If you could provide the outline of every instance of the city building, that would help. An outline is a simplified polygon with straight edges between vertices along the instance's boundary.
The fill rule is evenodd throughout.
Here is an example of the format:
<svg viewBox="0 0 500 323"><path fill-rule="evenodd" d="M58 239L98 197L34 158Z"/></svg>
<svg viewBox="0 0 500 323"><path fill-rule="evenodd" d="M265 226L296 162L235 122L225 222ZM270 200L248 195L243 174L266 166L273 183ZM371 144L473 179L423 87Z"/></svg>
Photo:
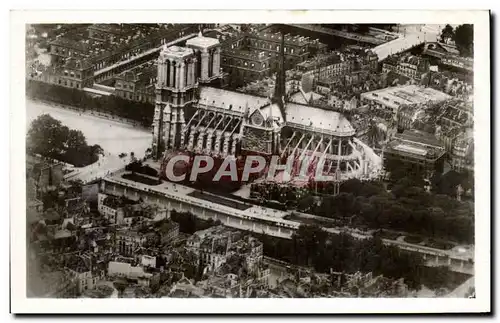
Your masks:
<svg viewBox="0 0 500 323"><path fill-rule="evenodd" d="M88 42L80 35L71 35L71 37L59 37L50 43L50 47L51 61L54 65L60 64L65 62L67 58L78 58L83 59L88 57L88 53L91 51L90 47L95 43Z"/></svg>
<svg viewBox="0 0 500 323"><path fill-rule="evenodd" d="M453 148L450 155L451 159L451 167L458 172L462 172L466 171L470 172L474 172L474 137L472 128L468 128L465 132L462 132L456 139L455 137Z"/></svg>
<svg viewBox="0 0 500 323"><path fill-rule="evenodd" d="M217 298L248 298L256 296L256 291L268 289L268 283L267 281L269 273L269 269L265 269L256 273L252 276L245 275L241 273L241 268L239 269L240 273L236 272L229 272L222 270L208 277L204 280L196 282L196 286L202 289L204 297Z"/></svg>
<svg viewBox="0 0 500 323"><path fill-rule="evenodd" d="M389 142L384 152L384 158L386 161L395 160L419 167L423 170L429 172L436 171L441 173L443 171L444 157L446 152L444 147L434 135L420 131L412 130L406 130L402 133L398 133L394 135L394 139Z"/></svg>
<svg viewBox="0 0 500 323"><path fill-rule="evenodd" d="M128 229L124 230L118 230L116 233L114 238L115 242L115 249L118 254L125 256L133 256L138 248L142 247L146 244L147 240L146 235L140 233L134 230Z"/></svg>
<svg viewBox="0 0 500 323"><path fill-rule="evenodd" d="M115 77L115 95L125 99L141 102L155 103L156 95L155 87L157 80L157 65L155 61L152 61L121 73Z"/></svg>
<svg viewBox="0 0 500 323"><path fill-rule="evenodd" d="M442 113L440 116L440 123L441 127L453 127L457 126L462 127L467 127L473 125L473 107L471 102L454 99L454 100L445 101L441 108Z"/></svg>
<svg viewBox="0 0 500 323"><path fill-rule="evenodd" d="M271 75L271 64L272 58L263 51L238 49L228 50L230 49L221 51L221 66L223 70L228 73L229 77L228 83L235 87L242 86L255 80L259 80Z"/></svg>
<svg viewBox="0 0 500 323"><path fill-rule="evenodd" d="M437 90L444 92L452 96L457 97L464 100L472 101L473 85L473 81L472 77L463 77L459 74L453 72L447 71L439 71L437 72L429 72L428 76L424 77L424 79L422 83Z"/></svg>
<svg viewBox="0 0 500 323"><path fill-rule="evenodd" d="M160 236L161 236L160 240L161 244L165 244L170 242L174 240L179 234L179 225L177 222L171 221L166 221L161 225L160 230Z"/></svg>
<svg viewBox="0 0 500 323"><path fill-rule="evenodd" d="M393 72L407 77L416 81L420 81L425 73L429 72L430 67L430 63L426 58L406 53L406 54L395 56L389 56L384 62L382 68L382 72Z"/></svg>
<svg viewBox="0 0 500 323"><path fill-rule="evenodd" d="M139 201L132 200L122 196L120 197L108 194L98 193L98 210L101 215L112 224L129 227L146 223L160 221L169 217L166 209L153 205L146 204Z"/></svg>
<svg viewBox="0 0 500 323"><path fill-rule="evenodd" d="M281 50L280 48L282 43L282 36L280 33L276 33L263 31L259 31L247 34L242 44L246 45L250 49L252 49L265 52L269 56L274 58L274 71L279 67L279 58ZM291 69L297 64L305 60L309 55L309 48L313 41L306 37L298 36L293 36L286 34L288 35L283 35L283 39L284 64L283 66L285 70ZM234 46L231 43L231 49ZM237 48L236 44L234 48Z"/></svg>
<svg viewBox="0 0 500 323"><path fill-rule="evenodd" d="M77 255L70 257L66 264L66 268L68 268L70 272L73 276L76 282L76 288L77 294L81 294L87 290L91 290L95 288L98 281L104 278L105 272L102 267L95 263L93 255L84 254L82 255Z"/></svg>
<svg viewBox="0 0 500 323"><path fill-rule="evenodd" d="M30 77L32 79L65 87L79 89L87 88L92 86L94 81L94 74L91 64L87 59L71 57L66 59L61 63L57 65L46 67L41 71L38 71Z"/></svg>
<svg viewBox="0 0 500 323"><path fill-rule="evenodd" d="M341 51L335 51L328 53L322 53L306 61L297 64L297 70L304 72L308 72L312 71L314 78L317 82L325 82L330 83L343 77L348 76L355 72L363 71L372 72L376 71L378 64L378 56L369 49L362 47L353 45L345 48Z"/></svg>
<svg viewBox="0 0 500 323"><path fill-rule="evenodd" d="M55 161L40 157L31 155L26 155L26 170L27 174L32 180L37 197L42 192L56 189L61 183L63 179L63 166L64 166L61 162Z"/></svg>
<svg viewBox="0 0 500 323"><path fill-rule="evenodd" d="M238 255L244 259L244 265L250 273L257 270L262 263L263 253L263 246L261 242L249 236L243 236L241 232L232 230L223 226L217 226L204 230L195 232L186 242L186 247L194 251L200 259L205 272L210 272L217 271L221 266L225 264L232 255Z"/></svg>
<svg viewBox="0 0 500 323"><path fill-rule="evenodd" d="M124 262L110 261L108 264L108 271L107 273L109 277L114 278L125 278L128 280L136 280L138 285L143 286L149 287L150 285L151 279L154 275L151 273L145 272L142 266L133 266L129 263Z"/></svg>
<svg viewBox="0 0 500 323"><path fill-rule="evenodd" d="M99 87L93 89L93 84L111 80L116 75L133 68L138 65L151 61L156 57L162 46L174 42L182 42L189 38L194 37L197 29L194 25L130 24L95 24L90 26L84 25L58 34L50 43L50 53L51 66L32 66L28 78L72 88L81 89L85 88L90 92L108 96L113 87L99 92ZM151 89L144 89L140 87L131 99L126 92L127 99L138 101L147 101L151 96ZM145 83L141 78L138 83Z"/></svg>
<svg viewBox="0 0 500 323"><path fill-rule="evenodd" d="M276 86L276 78L273 74L272 76L251 82L244 86L237 89L237 91L243 93L252 95L260 97L272 97L274 90ZM299 88L304 85L301 85L304 75L301 73L295 73L295 70L288 70L286 73L286 80L287 80L285 85L286 97L289 97L299 92Z"/></svg>
<svg viewBox="0 0 500 323"><path fill-rule="evenodd" d="M95 72L119 62L138 56L150 50L155 49L177 38L182 37L195 31L195 26L191 25L160 26L156 24L143 25L137 24L123 25L105 24L96 24L88 27L85 31L77 33L69 33L56 39L50 43L50 52L53 64L57 65L66 61L69 57L90 59L92 63L92 70Z"/></svg>
<svg viewBox="0 0 500 323"><path fill-rule="evenodd" d="M472 73L473 69L474 62L472 58L450 55L442 58L441 61L442 65L449 67L453 67L465 72L466 73Z"/></svg>
<svg viewBox="0 0 500 323"><path fill-rule="evenodd" d="M459 100L454 98L443 102L406 105L400 108L397 115L398 129L409 129L422 130L436 134L436 138L440 141L448 155L452 169L461 172L465 170L469 171L473 170L474 161L473 152L474 148L473 137L473 111L471 102Z"/></svg>
<svg viewBox="0 0 500 323"><path fill-rule="evenodd" d="M438 102L447 100L451 98L449 95L431 88L426 88L415 85L404 85L406 86L390 87L363 93L360 96L360 100L362 105L366 104L375 109L385 110L391 113L395 116L402 105L421 104L431 102Z"/></svg>
<svg viewBox="0 0 500 323"><path fill-rule="evenodd" d="M107 194L99 193L98 196L98 210L100 214L104 216L110 223L115 224L123 223L124 214L123 207L127 205L136 205L138 202L128 199L124 197L119 197Z"/></svg>
<svg viewBox="0 0 500 323"><path fill-rule="evenodd" d="M399 108L397 112L396 118L398 123L398 128L403 129L414 129L414 124L416 120L420 120L421 116L425 115L425 105L421 104L411 104L409 105L404 105Z"/></svg>
<svg viewBox="0 0 500 323"><path fill-rule="evenodd" d="M238 34L223 40L221 55L222 61L221 65L225 73L229 73L229 84L234 88L246 85L249 82L261 79L277 71L280 63L280 53L282 47L284 58L283 66L285 70L289 70L295 67L295 65L306 60L313 48L317 51L321 52L325 50L326 45L320 43L316 40L311 40L306 37L286 35L282 35L278 33L260 31L256 29L248 33Z"/></svg>

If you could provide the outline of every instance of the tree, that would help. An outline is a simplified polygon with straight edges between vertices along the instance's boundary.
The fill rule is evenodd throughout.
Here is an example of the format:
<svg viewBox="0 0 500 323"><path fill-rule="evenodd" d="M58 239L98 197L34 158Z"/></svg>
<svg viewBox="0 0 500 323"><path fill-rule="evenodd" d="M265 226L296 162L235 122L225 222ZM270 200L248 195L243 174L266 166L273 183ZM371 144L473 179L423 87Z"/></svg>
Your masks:
<svg viewBox="0 0 500 323"><path fill-rule="evenodd" d="M122 279L113 282L113 286L118 290L119 296L119 297L123 297L123 293L126 288L129 284L124 280L120 280Z"/></svg>
<svg viewBox="0 0 500 323"><path fill-rule="evenodd" d="M90 154L90 149L86 142L86 138L80 130L73 130L73 129L69 131L65 144L66 148L66 154L69 159L74 161L70 163L73 164L80 162L76 159L83 157L82 154L89 152Z"/></svg>
<svg viewBox="0 0 500 323"><path fill-rule="evenodd" d="M469 57L473 57L473 36L474 32L472 24L465 24L458 26L455 30L454 40L458 50L459 50L461 55Z"/></svg>
<svg viewBox="0 0 500 323"><path fill-rule="evenodd" d="M307 212L315 208L316 202L315 203L315 198L311 195L307 195L298 202L297 208L298 210L303 212Z"/></svg>
<svg viewBox="0 0 500 323"><path fill-rule="evenodd" d="M340 188L341 192L351 193L355 195L355 196L359 195L362 189L363 185L359 179L355 178L351 179L346 180L348 181L343 182Z"/></svg>
<svg viewBox="0 0 500 323"><path fill-rule="evenodd" d="M60 121L53 118L49 114L45 114L40 116L31 123L27 138L27 152L40 155L72 164L78 167L85 166L98 160L98 154L102 152L102 148L98 145L88 146L85 137L81 131L69 129L68 127L62 125Z"/></svg>
<svg viewBox="0 0 500 323"><path fill-rule="evenodd" d="M440 36L440 40L445 43L448 41L446 40L453 39L455 35L455 33L453 28L451 25L447 24L443 29Z"/></svg>
<svg viewBox="0 0 500 323"><path fill-rule="evenodd" d="M334 209L333 209L336 214L341 216L343 217L347 216L351 216L354 212L354 205L355 199L353 194L349 193L345 193L341 192L341 193L334 197L333 203Z"/></svg>
<svg viewBox="0 0 500 323"><path fill-rule="evenodd" d="M37 154L56 159L60 158L65 152L67 148L66 145L66 141L69 133L69 129L62 125L60 121L53 118L48 114L43 114L33 121L32 122L27 137L27 148L28 152Z"/></svg>

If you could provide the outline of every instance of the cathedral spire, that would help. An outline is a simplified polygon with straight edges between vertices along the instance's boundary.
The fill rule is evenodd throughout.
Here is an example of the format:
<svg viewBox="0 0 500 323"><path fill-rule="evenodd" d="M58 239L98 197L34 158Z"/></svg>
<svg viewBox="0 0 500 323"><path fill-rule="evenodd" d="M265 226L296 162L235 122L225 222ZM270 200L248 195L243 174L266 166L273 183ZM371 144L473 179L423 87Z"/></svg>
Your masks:
<svg viewBox="0 0 500 323"><path fill-rule="evenodd" d="M285 99L286 91L286 81L284 61L285 56L284 52L284 48L285 44L283 32L281 34L281 44L279 48L280 52L279 57L278 56L279 62L278 69L276 75L276 79L274 92L272 100L272 103L276 103L279 107L284 121L286 121Z"/></svg>

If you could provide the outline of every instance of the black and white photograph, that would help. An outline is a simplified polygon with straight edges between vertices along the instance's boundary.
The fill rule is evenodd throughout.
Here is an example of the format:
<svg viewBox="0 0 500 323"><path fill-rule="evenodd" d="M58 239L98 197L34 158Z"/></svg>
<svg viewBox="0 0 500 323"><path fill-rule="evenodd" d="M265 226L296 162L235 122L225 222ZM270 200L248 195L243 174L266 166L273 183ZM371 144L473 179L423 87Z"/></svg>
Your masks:
<svg viewBox="0 0 500 323"><path fill-rule="evenodd" d="M270 312L296 310L296 300L319 299L327 312L349 312L366 299L393 299L402 302L401 308L373 306L370 311L392 313L420 303L430 308L415 311L476 311L490 308L489 109L489 15L487 11L429 13L397 15L384 11L355 14L339 11L314 19L314 14L267 16L241 12L218 19L217 12L140 16L145 22L124 18L122 23L74 13L59 20L35 12L14 21L20 27L11 40L21 47L11 72L17 83L16 129L11 174L20 182L11 187L11 201L20 201L11 207L11 244L13 297L20 298L17 312L107 311L100 299L112 299L113 311L141 311L131 304L185 304L159 307L157 311L195 310L201 299L216 299L212 310L229 311L224 302L267 300ZM457 302L453 310L439 302ZM47 304L58 299L69 307Z"/></svg>

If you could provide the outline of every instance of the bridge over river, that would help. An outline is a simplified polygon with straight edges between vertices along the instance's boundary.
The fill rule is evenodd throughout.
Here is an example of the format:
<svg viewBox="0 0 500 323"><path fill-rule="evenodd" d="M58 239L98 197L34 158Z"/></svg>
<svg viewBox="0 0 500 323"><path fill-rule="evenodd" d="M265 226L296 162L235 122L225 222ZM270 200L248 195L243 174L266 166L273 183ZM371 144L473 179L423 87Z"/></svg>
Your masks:
<svg viewBox="0 0 500 323"><path fill-rule="evenodd" d="M378 55L380 62L390 55L405 51L420 45L426 42L435 42L441 29L441 25L400 25L399 30L399 37L390 41L369 36L336 30L313 24L286 24L288 25L297 28L322 34L340 37L346 39L347 39L376 46L371 49Z"/></svg>

